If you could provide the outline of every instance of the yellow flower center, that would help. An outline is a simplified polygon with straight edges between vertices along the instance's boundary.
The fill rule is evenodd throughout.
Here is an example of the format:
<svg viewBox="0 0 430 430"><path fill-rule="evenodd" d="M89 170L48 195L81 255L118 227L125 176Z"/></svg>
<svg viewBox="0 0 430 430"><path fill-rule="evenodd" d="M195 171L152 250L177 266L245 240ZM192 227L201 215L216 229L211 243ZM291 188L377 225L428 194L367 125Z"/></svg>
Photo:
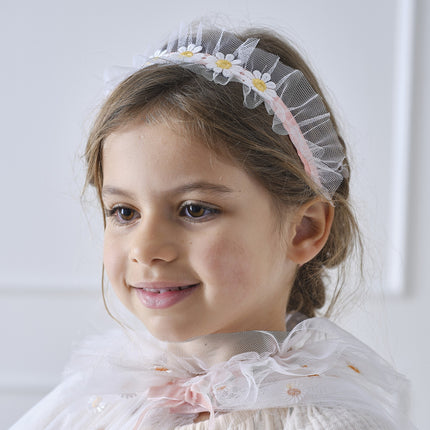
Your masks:
<svg viewBox="0 0 430 430"><path fill-rule="evenodd" d="M260 91L263 92L267 89L267 85L266 84L263 80L255 78L252 82L255 88Z"/></svg>
<svg viewBox="0 0 430 430"><path fill-rule="evenodd" d="M223 69L228 69L232 67L232 63L230 61L222 59L216 61L216 66Z"/></svg>
<svg viewBox="0 0 430 430"><path fill-rule="evenodd" d="M185 52L181 52L180 55L187 57L192 57L194 55L192 51L183 51Z"/></svg>

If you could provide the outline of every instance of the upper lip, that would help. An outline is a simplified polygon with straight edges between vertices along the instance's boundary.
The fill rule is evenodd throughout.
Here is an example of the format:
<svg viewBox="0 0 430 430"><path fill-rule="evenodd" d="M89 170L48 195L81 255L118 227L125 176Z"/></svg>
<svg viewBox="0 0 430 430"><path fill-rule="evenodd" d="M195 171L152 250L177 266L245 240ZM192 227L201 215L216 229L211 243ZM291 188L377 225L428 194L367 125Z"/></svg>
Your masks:
<svg viewBox="0 0 430 430"><path fill-rule="evenodd" d="M187 286L195 285L199 282L188 282L166 281L157 281L149 282L145 281L147 282L139 282L131 285L132 287L140 289L151 290L160 290L172 288L186 287Z"/></svg>

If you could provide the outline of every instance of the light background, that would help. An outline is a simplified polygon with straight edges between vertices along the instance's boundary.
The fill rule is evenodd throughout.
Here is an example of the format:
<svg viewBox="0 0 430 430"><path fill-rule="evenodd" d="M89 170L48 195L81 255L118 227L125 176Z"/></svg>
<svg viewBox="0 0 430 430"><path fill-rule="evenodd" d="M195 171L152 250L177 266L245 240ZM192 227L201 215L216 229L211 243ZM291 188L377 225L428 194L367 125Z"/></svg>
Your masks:
<svg viewBox="0 0 430 430"><path fill-rule="evenodd" d="M228 11L229 22L224 15L218 15L218 22L265 25L280 31L295 42L316 71L341 117L352 154L354 170L353 184L355 199L367 242L370 294L341 318L343 324L384 356L412 380L410 414L420 429L429 428L427 414L430 367L427 312L430 298L430 284L427 277L430 209L428 195L430 151L426 127L430 113L430 84L426 78L430 73L430 3L424 0L299 1L279 0L264 4L260 1L213 2L185 0L181 2L113 1L3 1L0 5L0 44L2 56L0 74L0 110L1 132L0 174L2 208L0 212L0 314L2 353L0 357L0 428L6 428L57 383L74 341L88 333L112 325L102 309L100 291L102 231L100 214L93 202L81 207L80 193L83 182L83 164L80 158L91 119L103 95L102 80L103 69L112 64L129 65L133 55L161 40L182 21Z"/></svg>

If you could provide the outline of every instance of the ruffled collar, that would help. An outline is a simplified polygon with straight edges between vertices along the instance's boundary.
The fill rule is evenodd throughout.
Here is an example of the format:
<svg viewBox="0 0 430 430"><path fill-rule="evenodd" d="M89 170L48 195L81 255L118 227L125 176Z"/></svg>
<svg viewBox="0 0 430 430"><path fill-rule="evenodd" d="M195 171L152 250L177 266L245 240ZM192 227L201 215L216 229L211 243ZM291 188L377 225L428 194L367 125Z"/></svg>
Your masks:
<svg viewBox="0 0 430 430"><path fill-rule="evenodd" d="M343 407L362 410L394 425L402 421L398 406L399 395L405 388L405 379L371 349L327 319L312 318L298 322L291 331L281 332L252 331L239 333L213 334L177 343L160 342L145 331L115 330L102 337L87 339L75 353L65 373L65 378L79 374L81 395L88 399L90 409L103 416L111 407L120 408L136 429L151 428L169 428L193 422L197 412L210 411L212 419L216 414L233 411L311 405L326 407Z"/></svg>

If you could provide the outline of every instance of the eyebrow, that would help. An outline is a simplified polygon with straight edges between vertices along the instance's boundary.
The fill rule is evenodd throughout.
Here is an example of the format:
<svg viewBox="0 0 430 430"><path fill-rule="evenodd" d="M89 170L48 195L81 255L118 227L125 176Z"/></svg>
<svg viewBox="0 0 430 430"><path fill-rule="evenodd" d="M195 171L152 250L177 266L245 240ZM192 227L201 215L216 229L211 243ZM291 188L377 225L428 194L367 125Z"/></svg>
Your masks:
<svg viewBox="0 0 430 430"><path fill-rule="evenodd" d="M181 185L167 192L174 194L181 194L194 191L205 191L210 193L221 194L229 194L234 193L234 190L224 185L219 184L215 184L207 182L194 182ZM135 195L123 189L108 185L103 187L102 192L102 196L105 197L112 195L125 197L126 198L134 199Z"/></svg>
<svg viewBox="0 0 430 430"><path fill-rule="evenodd" d="M110 186L104 186L102 189L102 196L105 197L113 195L111 196L121 196L127 198L134 199L134 197L135 197L133 193L130 193L122 189L116 187Z"/></svg>
<svg viewBox="0 0 430 430"><path fill-rule="evenodd" d="M215 184L207 182L194 182L179 186L171 191L175 193L184 193L194 191L204 191L216 193L225 194L233 193L234 191L230 188L224 185L219 184Z"/></svg>

